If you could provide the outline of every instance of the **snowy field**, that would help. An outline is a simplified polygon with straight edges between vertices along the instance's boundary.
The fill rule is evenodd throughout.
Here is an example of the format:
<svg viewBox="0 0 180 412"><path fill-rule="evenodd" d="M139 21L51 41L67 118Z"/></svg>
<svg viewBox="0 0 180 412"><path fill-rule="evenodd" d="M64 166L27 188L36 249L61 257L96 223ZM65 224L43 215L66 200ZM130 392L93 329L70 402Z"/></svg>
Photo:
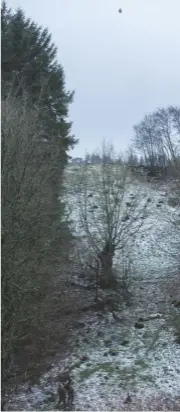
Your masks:
<svg viewBox="0 0 180 412"><path fill-rule="evenodd" d="M84 314L71 332L71 339L74 348L73 352L63 359L52 363L52 368L29 390L29 385L23 385L18 388L15 395L6 405L6 410L55 410L57 402L57 375L66 368L70 368L74 383L75 397L73 410L180 410L180 346L175 342L173 329L171 325L171 318L178 314L179 309L174 306L172 300L180 297L180 284L177 271L178 233L174 234L170 220L177 217L179 212L176 207L169 206L169 189L164 185L133 181L129 186L123 201L125 205L132 199L134 191L141 193L142 203L149 199L148 211L144 223L135 236L132 241L127 242L127 252L132 261L130 285L131 300L127 306L121 299L117 300L116 317L106 309L104 312L90 311ZM76 194L74 182L71 178L74 173L71 168L67 173L68 186L69 190L67 197L71 211L72 227L80 242L87 248L85 234L80 217L79 208L79 193ZM116 272L120 271L121 260L118 251L115 257L115 266ZM135 326L139 319L143 326L139 328ZM89 190L93 191L93 184ZM101 219L96 216L97 222Z"/></svg>

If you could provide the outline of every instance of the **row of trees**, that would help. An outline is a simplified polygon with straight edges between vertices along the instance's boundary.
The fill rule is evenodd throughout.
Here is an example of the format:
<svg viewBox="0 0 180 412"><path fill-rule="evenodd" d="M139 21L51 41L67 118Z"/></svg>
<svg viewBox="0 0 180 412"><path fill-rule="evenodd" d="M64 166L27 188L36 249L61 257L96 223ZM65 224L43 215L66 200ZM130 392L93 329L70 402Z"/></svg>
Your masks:
<svg viewBox="0 0 180 412"><path fill-rule="evenodd" d="M64 71L62 67L57 61L57 50L51 39L50 33L25 16L21 9L12 12L3 1L1 8L1 31L2 53L1 65L2 91L2 277L1 281L2 305L2 400L8 384L13 384L16 380L16 373L21 373L30 363L39 359L41 353L49 347L48 336L51 336L53 326L52 321L48 321L52 308L53 297L58 283L60 293L63 268L66 264L71 238L63 202L63 172L68 159L68 151L77 142L71 134L71 123L68 119L68 109L73 100L74 93L66 90ZM57 303L63 309L60 298Z"/></svg>
<svg viewBox="0 0 180 412"><path fill-rule="evenodd" d="M134 132L133 145L136 150L141 157L142 161L146 164L153 168L157 166L161 166L165 168L171 166L174 170L178 167L180 156L180 107L170 106L166 109L162 108L157 110L151 114L145 115L144 119L138 124L134 126Z"/></svg>
<svg viewBox="0 0 180 412"><path fill-rule="evenodd" d="M92 154L88 153L86 154L85 158L80 157L72 158L71 157L70 164L76 164L80 165L85 164L90 164L94 165L103 164L104 161L111 162L115 161L115 159L113 159L107 155L103 155L107 157L105 158L103 158L101 154L96 152L96 153L93 152Z"/></svg>

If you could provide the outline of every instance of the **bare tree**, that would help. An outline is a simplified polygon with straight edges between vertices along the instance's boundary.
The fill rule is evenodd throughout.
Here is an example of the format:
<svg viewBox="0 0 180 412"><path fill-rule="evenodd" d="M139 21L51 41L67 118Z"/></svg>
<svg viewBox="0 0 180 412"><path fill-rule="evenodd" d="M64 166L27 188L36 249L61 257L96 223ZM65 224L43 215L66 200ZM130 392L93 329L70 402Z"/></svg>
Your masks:
<svg viewBox="0 0 180 412"><path fill-rule="evenodd" d="M162 108L157 110L151 114L146 115L142 121L138 125L134 126L134 131L135 133L133 141L134 145L139 152L144 158L147 165L148 163L152 170L157 165L162 166L165 170L168 165L172 169L177 169L177 160L179 156L180 128L180 108L178 107L169 106L167 109Z"/></svg>
<svg viewBox="0 0 180 412"><path fill-rule="evenodd" d="M156 163L157 147L158 145L159 147L159 142L160 138L159 134L157 130L154 114L149 114L151 115L146 115L143 120L138 125L134 126L134 130L135 134L134 139L134 145L143 156L147 164L153 169Z"/></svg>
<svg viewBox="0 0 180 412"><path fill-rule="evenodd" d="M139 162L138 163L138 159L137 155L134 150L132 146L131 145L127 151L127 162L128 166L135 167L137 166Z"/></svg>
<svg viewBox="0 0 180 412"><path fill-rule="evenodd" d="M161 137L160 141L162 148L166 154L168 158L174 161L176 161L177 151L178 146L177 145L180 138L179 128L180 120L180 108L170 106L166 109L158 109L156 113L155 114L155 121L157 125L160 136Z"/></svg>
<svg viewBox="0 0 180 412"><path fill-rule="evenodd" d="M83 257L87 256L86 265L94 269L98 275L98 281L101 286L109 286L114 281L113 270L113 264L121 255L121 251L128 247L143 224L145 219L148 214L148 204L144 195L144 191L137 185L131 182L129 174L125 165L120 165L115 159L113 148L104 143L101 152L102 164L97 166L84 165L74 177L74 179L71 183L73 188L73 202L76 197L77 209L76 213L73 203L76 224L76 231L79 231L83 237ZM108 161L106 159L113 159Z"/></svg>

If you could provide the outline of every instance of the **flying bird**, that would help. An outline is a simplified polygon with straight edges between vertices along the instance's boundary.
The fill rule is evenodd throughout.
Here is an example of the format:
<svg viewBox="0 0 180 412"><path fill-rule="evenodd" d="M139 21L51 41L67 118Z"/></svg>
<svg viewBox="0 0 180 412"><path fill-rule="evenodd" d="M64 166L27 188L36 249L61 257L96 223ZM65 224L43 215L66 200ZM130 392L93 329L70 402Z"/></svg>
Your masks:
<svg viewBox="0 0 180 412"><path fill-rule="evenodd" d="M120 13L122 13L122 9L121 8L117 11Z"/></svg>

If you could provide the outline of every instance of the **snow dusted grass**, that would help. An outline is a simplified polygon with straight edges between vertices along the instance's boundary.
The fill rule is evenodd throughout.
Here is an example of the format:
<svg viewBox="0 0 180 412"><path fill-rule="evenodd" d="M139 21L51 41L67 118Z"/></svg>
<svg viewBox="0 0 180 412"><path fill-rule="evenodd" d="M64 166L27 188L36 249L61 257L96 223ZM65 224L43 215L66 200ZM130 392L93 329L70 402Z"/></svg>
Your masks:
<svg viewBox="0 0 180 412"><path fill-rule="evenodd" d="M180 345L175 343L173 331L169 320L178 314L179 309L174 307L171 303L172 285L176 285L175 296L180 296L180 283L176 271L176 264L178 237L176 239L168 218L173 219L178 213L177 208L169 205L168 194L164 188L148 184L141 183L140 188L142 201L149 197L148 213L143 225L132 241L127 244L127 252L130 256L133 266L130 282L131 301L128 306L119 298L118 320L114 318L113 314L108 310L101 312L90 311L83 315L81 322L72 329L71 338L75 350L66 358L60 361L55 361L52 365L52 369L41 377L40 381L28 391L28 385L23 385L7 404L7 410L55 410L57 402L57 376L65 368L72 366L72 375L74 383L75 395L74 410L180 410ZM85 244L84 232L79 217L78 197L69 185L69 193L68 197L72 212L73 230ZM130 183L125 199L126 203L137 189L138 182ZM121 274L121 259L120 252L116 253L115 260L116 273ZM135 324L140 318L149 318L143 322L143 329L135 329ZM160 313L159 318L150 319L150 315ZM72 171L68 171L68 178L70 182Z"/></svg>
<svg viewBox="0 0 180 412"><path fill-rule="evenodd" d="M79 342L73 354L68 360L69 366L76 363L78 359L86 359L81 365L73 370L74 387L76 395L75 402L75 410L123 410L128 405L124 404L129 392L132 399L127 409L131 409L132 405L136 405L137 409L133 410L139 410L140 404L144 408L149 409L148 399L161 395L161 402L164 403L165 398L172 402L179 394L179 378L178 359L180 354L177 346L174 344L172 336L168 331L161 330L159 336L153 348L149 348L160 326L158 321L147 323L143 331L136 330L131 323L132 319L126 320L126 325L121 324L117 325L110 316L104 316L102 320L98 321L98 315L94 315L84 318L86 326L82 333L74 331L74 339L78 338ZM22 387L16 397L16 410L55 410L57 399L56 394L57 386L55 378L63 367L63 363L52 367L51 371L42 377L40 382L32 388L32 392L26 392L27 388ZM124 346L124 339L130 342ZM102 336L98 336L100 331ZM89 342L86 341L89 336Z"/></svg>

